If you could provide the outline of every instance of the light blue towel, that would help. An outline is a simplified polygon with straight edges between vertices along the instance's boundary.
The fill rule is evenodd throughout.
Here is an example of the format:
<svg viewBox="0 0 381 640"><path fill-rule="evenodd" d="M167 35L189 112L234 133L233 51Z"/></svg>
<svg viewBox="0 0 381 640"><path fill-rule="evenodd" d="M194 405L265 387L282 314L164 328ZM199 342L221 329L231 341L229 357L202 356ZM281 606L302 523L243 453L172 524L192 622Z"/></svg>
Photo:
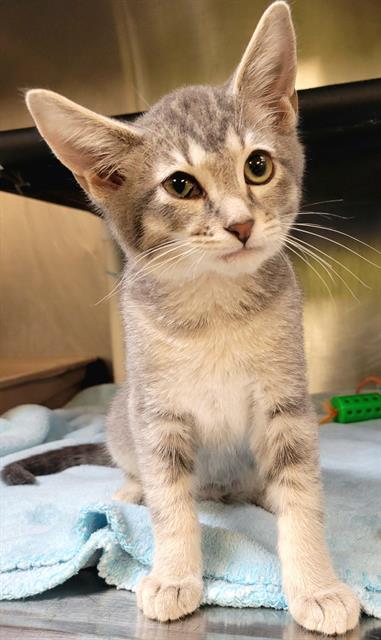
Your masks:
<svg viewBox="0 0 381 640"><path fill-rule="evenodd" d="M10 410L0 416L0 457L30 448L41 443L52 442L72 435L77 432L76 439L85 442L89 442L88 437L92 439L94 435L103 432L104 420L104 415L111 400L116 390L116 385L106 384L88 388L81 392L62 409L53 410L37 405L23 405ZM62 442L57 445L62 448Z"/></svg>
<svg viewBox="0 0 381 640"><path fill-rule="evenodd" d="M85 566L97 565L99 574L110 584L134 591L141 576L149 572L153 546L149 516L146 507L113 503L110 496L121 483L121 474L117 469L89 466L70 468L58 474L41 477L37 486L0 487L1 520L0 529L0 594L2 599L15 599L43 592L65 581ZM327 425L321 428L321 448L327 506L328 540L338 574L356 590L366 613L381 618L381 420L349 425ZM199 516L202 524L205 589L203 602L217 605L287 608L281 587L279 563L276 552L276 525L274 516L252 505L230 506L205 502L199 505ZM20 439L11 446L20 448L21 441L30 446L43 437L48 442L2 458L2 465L24 456L69 444L101 441L105 409L115 389L112 385L83 391L66 409L55 411L33 406L19 407L2 418L15 425L27 424L28 412L35 427L29 434L30 442L25 441L25 431L20 429ZM9 427L0 430L0 446L10 446ZM43 418L44 428L38 431L38 410Z"/></svg>

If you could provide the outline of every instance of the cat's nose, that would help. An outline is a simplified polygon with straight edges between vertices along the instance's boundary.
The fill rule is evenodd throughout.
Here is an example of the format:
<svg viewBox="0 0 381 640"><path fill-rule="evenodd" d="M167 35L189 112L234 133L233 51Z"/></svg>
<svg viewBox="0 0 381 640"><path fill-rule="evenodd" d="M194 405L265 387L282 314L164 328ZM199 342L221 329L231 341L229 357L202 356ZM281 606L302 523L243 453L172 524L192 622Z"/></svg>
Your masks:
<svg viewBox="0 0 381 640"><path fill-rule="evenodd" d="M225 228L225 230L236 236L241 242L245 245L251 234L254 222L251 220L245 221L247 222L233 224Z"/></svg>

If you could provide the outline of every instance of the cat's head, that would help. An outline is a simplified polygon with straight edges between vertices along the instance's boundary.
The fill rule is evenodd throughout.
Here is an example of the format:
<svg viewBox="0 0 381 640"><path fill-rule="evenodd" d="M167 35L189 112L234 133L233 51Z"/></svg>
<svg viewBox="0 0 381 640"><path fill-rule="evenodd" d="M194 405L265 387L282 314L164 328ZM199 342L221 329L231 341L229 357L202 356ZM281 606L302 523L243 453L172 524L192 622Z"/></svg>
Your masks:
<svg viewBox="0 0 381 640"><path fill-rule="evenodd" d="M40 132L61 162L68 167L96 205L103 210L120 244L128 256L137 258L143 273L162 278L182 278L212 271L233 276L254 271L266 260L279 251L298 207L303 169L303 153L297 137L297 103L295 91L296 58L295 37L288 6L285 2L274 2L264 14L232 78L222 87L197 86L180 89L164 97L133 124L120 122L94 113L53 92L42 90L29 91L25 99Z"/></svg>

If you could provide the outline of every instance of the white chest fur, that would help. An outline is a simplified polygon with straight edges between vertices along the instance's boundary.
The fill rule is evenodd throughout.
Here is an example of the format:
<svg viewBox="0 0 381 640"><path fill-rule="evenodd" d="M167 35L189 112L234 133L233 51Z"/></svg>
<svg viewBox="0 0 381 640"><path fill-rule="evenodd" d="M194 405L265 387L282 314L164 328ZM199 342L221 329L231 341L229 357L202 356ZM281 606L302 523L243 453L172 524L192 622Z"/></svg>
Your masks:
<svg viewBox="0 0 381 640"><path fill-rule="evenodd" d="M254 378L251 352L247 349L248 331L229 331L217 325L201 335L196 335L191 338L172 338L170 344L155 344L159 351L157 355L165 366L167 373L158 384L160 395L165 397L169 406L174 408L180 413L188 413L194 416L201 442L206 446L229 446L242 439L248 427L251 402L252 404Z"/></svg>
<svg viewBox="0 0 381 640"><path fill-rule="evenodd" d="M268 362L270 353L273 349L272 338L274 327L278 322L274 308L269 307L259 312L234 315L234 311L239 310L242 294L238 286L229 288L225 283L213 282L209 281L193 289L179 288L172 297L167 297L165 321L160 318L160 310L154 313L146 313L143 307L135 307L126 326L132 330L130 336L136 365L141 371L139 378L141 386L152 385L152 403L157 404L163 409L192 415L195 419L201 442L206 446L236 446L238 440L242 442L251 422L253 401L257 394L264 362ZM189 328L182 329L181 321L206 317L208 322Z"/></svg>

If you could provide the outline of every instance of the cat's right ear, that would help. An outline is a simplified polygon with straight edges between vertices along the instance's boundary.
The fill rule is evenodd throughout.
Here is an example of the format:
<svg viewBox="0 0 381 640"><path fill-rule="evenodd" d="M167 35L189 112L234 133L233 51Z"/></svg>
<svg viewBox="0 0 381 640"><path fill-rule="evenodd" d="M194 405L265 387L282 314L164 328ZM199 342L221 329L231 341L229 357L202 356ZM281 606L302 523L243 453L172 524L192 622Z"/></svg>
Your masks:
<svg viewBox="0 0 381 640"><path fill-rule="evenodd" d="M102 202L110 192L118 189L124 183L123 162L128 152L141 141L141 134L136 127L99 115L77 104L54 92L35 88L26 93L26 103L40 133L60 161L71 170L82 187L96 200Z"/></svg>

